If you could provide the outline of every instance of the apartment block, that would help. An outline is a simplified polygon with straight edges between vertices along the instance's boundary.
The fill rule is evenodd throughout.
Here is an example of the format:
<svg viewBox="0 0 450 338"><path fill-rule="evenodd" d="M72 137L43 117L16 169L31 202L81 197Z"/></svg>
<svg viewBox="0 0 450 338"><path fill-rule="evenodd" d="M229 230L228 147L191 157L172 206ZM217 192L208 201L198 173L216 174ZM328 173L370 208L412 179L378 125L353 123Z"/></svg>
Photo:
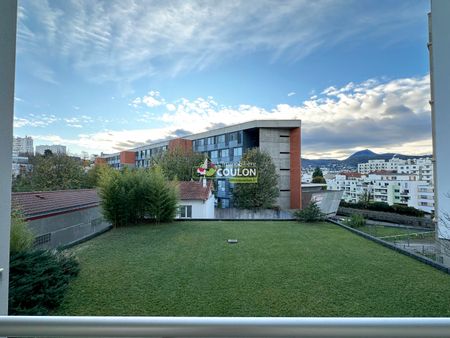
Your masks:
<svg viewBox="0 0 450 338"><path fill-rule="evenodd" d="M433 189L425 180L420 180L418 176L414 174L397 173L392 171L377 171L370 174L364 174L351 172L338 174L335 178L327 181L327 186L329 190L339 190L344 191L342 199L348 202L355 203L359 201L364 194L370 196L371 200L378 202L384 202L390 205L396 204L410 206L424 211L430 213L434 211Z"/></svg>
<svg viewBox="0 0 450 338"><path fill-rule="evenodd" d="M282 209L296 209L301 208L301 120L256 120L235 125L228 126L196 134L189 135L179 138L150 144L118 153L99 156L96 160L96 164L102 162L119 169L125 166L138 167L150 167L154 158L163 152L180 147L185 151L192 151L202 153L214 163L238 163L247 149L258 148L268 153L274 162L279 176L278 185L280 193L277 203ZM217 188L215 192L217 202L220 207L227 208L233 206L232 193L235 184L226 179L217 179Z"/></svg>
<svg viewBox="0 0 450 338"><path fill-rule="evenodd" d="M14 155L23 154L34 154L33 138L28 136L24 136L26 137L15 137L13 140L13 153Z"/></svg>
<svg viewBox="0 0 450 338"><path fill-rule="evenodd" d="M364 174L368 174L372 172L385 170L386 171L394 171L398 173L405 174L409 174L416 175L418 179L426 182L429 184L433 184L433 164L431 158L424 158L410 159L404 160L395 157L387 161L383 160L370 160L367 162L358 164L358 173Z"/></svg>
<svg viewBox="0 0 450 338"><path fill-rule="evenodd" d="M62 145L40 145L36 146L36 154L40 154L42 155L44 154L46 150L50 150L53 154L66 154L66 146Z"/></svg>

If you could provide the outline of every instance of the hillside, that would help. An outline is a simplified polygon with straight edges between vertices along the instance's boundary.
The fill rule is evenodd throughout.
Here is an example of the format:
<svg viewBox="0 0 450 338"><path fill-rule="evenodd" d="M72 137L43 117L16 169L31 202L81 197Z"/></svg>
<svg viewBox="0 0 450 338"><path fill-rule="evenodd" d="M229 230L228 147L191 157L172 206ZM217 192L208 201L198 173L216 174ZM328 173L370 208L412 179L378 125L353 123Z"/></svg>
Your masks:
<svg viewBox="0 0 450 338"><path fill-rule="evenodd" d="M399 154L391 153L386 153L378 154L368 149L356 152L348 157L349 158L343 160L333 159L310 159L302 158L302 167L327 167L346 168L357 167L358 163L364 163L370 160L382 159L383 160L388 160L395 156L396 157L401 159L420 158L427 157L431 157L431 155L426 155L416 156Z"/></svg>

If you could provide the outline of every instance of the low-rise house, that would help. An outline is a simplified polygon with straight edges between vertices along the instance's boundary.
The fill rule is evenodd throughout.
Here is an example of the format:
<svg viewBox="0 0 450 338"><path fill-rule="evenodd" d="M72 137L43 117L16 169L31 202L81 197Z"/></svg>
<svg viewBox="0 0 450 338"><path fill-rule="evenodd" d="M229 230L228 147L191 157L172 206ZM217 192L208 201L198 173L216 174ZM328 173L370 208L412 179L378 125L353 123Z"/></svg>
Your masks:
<svg viewBox="0 0 450 338"><path fill-rule="evenodd" d="M212 192L213 188L213 182L211 181L206 182L190 181L179 182L179 202L177 218L182 219L187 219L191 218L196 219L203 218L208 219L212 219L215 217L214 210L215 199Z"/></svg>
<svg viewBox="0 0 450 338"><path fill-rule="evenodd" d="M12 194L12 204L14 209L19 209L23 214L31 231L35 234L35 246L42 248L54 248L75 243L101 232L111 227L111 226L102 216L100 204L100 199L95 189L80 189L76 190L51 191L41 192L24 192Z"/></svg>

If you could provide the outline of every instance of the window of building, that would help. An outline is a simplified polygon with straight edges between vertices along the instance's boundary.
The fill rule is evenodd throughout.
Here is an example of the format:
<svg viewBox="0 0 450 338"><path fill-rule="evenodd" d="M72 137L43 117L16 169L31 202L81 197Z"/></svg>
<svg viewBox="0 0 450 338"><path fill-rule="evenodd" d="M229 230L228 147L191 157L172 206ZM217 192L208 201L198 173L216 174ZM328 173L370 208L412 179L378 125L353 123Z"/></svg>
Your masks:
<svg viewBox="0 0 450 338"><path fill-rule="evenodd" d="M215 143L215 138L213 137L208 137L207 140L207 145L214 145Z"/></svg>
<svg viewBox="0 0 450 338"><path fill-rule="evenodd" d="M238 133L236 132L232 132L234 133L230 133L229 136L229 141L237 141L238 139Z"/></svg>
<svg viewBox="0 0 450 338"><path fill-rule="evenodd" d="M210 157L212 160L215 159L219 158L218 157L218 152L216 149L215 151L211 151L210 155L211 153Z"/></svg>
<svg viewBox="0 0 450 338"><path fill-rule="evenodd" d="M225 143L225 135L219 135L218 138L218 143Z"/></svg>
<svg viewBox="0 0 450 338"><path fill-rule="evenodd" d="M223 157L228 157L229 155L229 149L222 149L220 153L220 156Z"/></svg>
<svg viewBox="0 0 450 338"><path fill-rule="evenodd" d="M218 187L218 191L225 192L226 190L226 182L223 180L218 180L217 183Z"/></svg>
<svg viewBox="0 0 450 338"><path fill-rule="evenodd" d="M233 156L242 156L242 147L236 147L238 148L234 148L233 151Z"/></svg>
<svg viewBox="0 0 450 338"><path fill-rule="evenodd" d="M196 140L196 146L203 146L204 144L204 139L198 139L200 140Z"/></svg>
<svg viewBox="0 0 450 338"><path fill-rule="evenodd" d="M180 205L179 208L179 217L182 218L192 218L192 206L190 205Z"/></svg>

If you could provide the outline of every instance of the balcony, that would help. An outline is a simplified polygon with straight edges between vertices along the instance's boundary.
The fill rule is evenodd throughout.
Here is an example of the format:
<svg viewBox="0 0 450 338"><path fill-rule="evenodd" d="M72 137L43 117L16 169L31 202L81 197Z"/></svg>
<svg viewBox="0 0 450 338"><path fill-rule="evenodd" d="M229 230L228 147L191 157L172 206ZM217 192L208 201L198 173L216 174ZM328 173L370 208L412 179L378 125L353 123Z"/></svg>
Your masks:
<svg viewBox="0 0 450 338"><path fill-rule="evenodd" d="M448 337L450 329L450 318L310 318L236 317L232 318L226 317L74 317L0 316L0 335L19 337L31 336L36 337L48 337L52 336L65 337L213 337L380 337Z"/></svg>

